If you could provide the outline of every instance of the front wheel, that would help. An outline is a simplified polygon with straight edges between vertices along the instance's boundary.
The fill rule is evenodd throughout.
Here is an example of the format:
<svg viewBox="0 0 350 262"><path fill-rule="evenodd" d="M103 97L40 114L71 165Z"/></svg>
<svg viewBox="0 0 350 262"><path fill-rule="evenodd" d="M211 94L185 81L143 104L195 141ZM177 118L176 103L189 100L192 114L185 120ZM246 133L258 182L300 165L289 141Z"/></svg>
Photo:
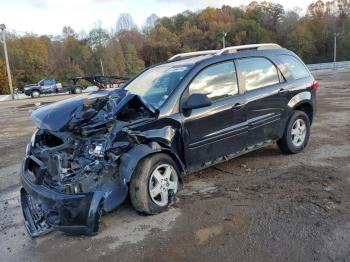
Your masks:
<svg viewBox="0 0 350 262"><path fill-rule="evenodd" d="M276 142L283 153L292 154L298 153L302 151L307 145L309 140L310 132L310 121L306 113L302 112L304 111L295 110L290 119L289 120L282 138Z"/></svg>
<svg viewBox="0 0 350 262"><path fill-rule="evenodd" d="M130 184L130 197L132 204L137 211L147 214L156 214L165 211L168 207L171 204L175 201L177 192L179 188L179 182L178 178L179 174L176 163L172 159L172 158L165 154L155 154L142 160L139 164L135 171Z"/></svg>

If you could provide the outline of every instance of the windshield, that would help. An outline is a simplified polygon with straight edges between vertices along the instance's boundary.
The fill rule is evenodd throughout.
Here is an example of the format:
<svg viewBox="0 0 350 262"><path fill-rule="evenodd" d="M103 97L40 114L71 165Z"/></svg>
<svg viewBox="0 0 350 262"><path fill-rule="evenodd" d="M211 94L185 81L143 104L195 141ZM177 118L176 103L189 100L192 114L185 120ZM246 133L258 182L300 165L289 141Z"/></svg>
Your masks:
<svg viewBox="0 0 350 262"><path fill-rule="evenodd" d="M188 71L190 66L161 65L149 69L145 71L136 78L124 88L134 94L139 95L146 102L152 105L153 107L158 108L162 105L183 78Z"/></svg>

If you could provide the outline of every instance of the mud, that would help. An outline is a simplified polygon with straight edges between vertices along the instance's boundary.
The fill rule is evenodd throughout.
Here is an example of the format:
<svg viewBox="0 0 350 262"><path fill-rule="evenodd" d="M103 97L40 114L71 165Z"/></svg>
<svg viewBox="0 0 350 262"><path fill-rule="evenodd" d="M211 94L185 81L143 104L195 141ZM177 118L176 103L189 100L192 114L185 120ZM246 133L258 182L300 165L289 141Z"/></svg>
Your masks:
<svg viewBox="0 0 350 262"><path fill-rule="evenodd" d="M18 170L25 146L35 128L28 117L28 112L39 103L48 103L68 97L48 97L32 100L0 103L1 144L0 181L0 250L3 261L92 261L101 260L124 261L324 261L350 261L350 71L340 70L319 71L314 74L320 85L318 96L318 114L312 127L309 145L303 153L296 155L282 155L275 145L270 146L207 169L186 178L177 202L169 211L155 216L141 216L135 212L128 201L117 210L103 217L100 233L94 237L74 237L55 232L34 240L28 236L23 225L18 197L19 181Z"/></svg>

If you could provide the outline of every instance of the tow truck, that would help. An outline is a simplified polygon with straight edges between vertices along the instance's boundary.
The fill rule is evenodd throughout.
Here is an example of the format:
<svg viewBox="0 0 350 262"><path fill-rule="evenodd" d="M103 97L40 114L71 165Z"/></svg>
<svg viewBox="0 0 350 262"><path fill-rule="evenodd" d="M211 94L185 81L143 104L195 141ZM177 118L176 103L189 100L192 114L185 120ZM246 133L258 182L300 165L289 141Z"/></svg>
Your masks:
<svg viewBox="0 0 350 262"><path fill-rule="evenodd" d="M56 82L56 80L49 78L43 79L35 84L29 84L24 87L24 91L25 95L30 96L33 98L37 98L44 94L54 94L63 93L78 94L82 93L87 86L81 85L81 80L85 80L93 85L98 87L99 89L114 88L118 87L122 84L126 82L128 78L116 76L82 76L80 77L76 77L71 79L73 85L66 86L62 86L62 84Z"/></svg>

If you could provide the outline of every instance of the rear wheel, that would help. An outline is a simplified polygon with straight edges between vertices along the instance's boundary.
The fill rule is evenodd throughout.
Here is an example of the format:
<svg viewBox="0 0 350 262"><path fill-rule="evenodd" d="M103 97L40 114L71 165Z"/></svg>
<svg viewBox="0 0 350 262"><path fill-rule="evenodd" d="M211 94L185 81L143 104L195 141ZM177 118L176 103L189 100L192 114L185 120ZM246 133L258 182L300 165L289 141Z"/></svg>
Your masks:
<svg viewBox="0 0 350 262"><path fill-rule="evenodd" d="M176 165L172 158L165 154L155 154L142 160L139 164L135 171L130 184L130 199L135 209L140 212L147 214L156 214L166 210L169 205L175 202L176 196L179 186L178 175L179 173Z"/></svg>
<svg viewBox="0 0 350 262"><path fill-rule="evenodd" d="M307 145L309 140L310 132L310 121L306 113L302 112L304 111L295 110L288 123L282 138L278 140L277 144L283 153L292 154L298 153L302 151Z"/></svg>
<svg viewBox="0 0 350 262"><path fill-rule="evenodd" d="M80 87L75 87L74 89L74 93L77 94L83 93L82 92L82 88Z"/></svg>
<svg viewBox="0 0 350 262"><path fill-rule="evenodd" d="M36 98L40 97L40 92L38 90L35 90L31 91L31 96L32 98Z"/></svg>

